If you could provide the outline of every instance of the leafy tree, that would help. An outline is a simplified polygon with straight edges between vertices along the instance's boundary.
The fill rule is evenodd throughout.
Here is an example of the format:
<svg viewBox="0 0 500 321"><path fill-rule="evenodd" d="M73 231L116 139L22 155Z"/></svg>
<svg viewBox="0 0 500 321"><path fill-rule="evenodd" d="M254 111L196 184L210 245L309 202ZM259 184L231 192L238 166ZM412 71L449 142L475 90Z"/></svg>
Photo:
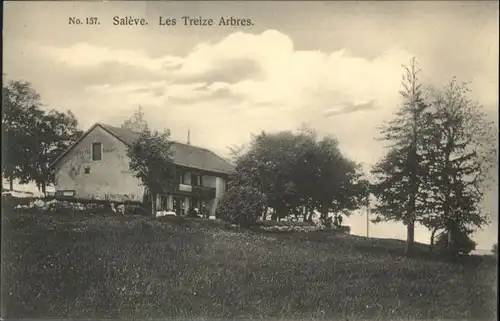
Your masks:
<svg viewBox="0 0 500 321"><path fill-rule="evenodd" d="M414 235L415 223L418 219L419 208L421 204L419 197L421 189L420 183L421 177L426 174L421 172L422 151L422 130L425 126L426 114L428 107L424 100L424 95L418 77L420 70L417 69L417 61L413 59L409 67L403 66L405 71L402 82L403 88L400 92L403 102L395 115L394 119L385 124L381 129L382 140L390 143L388 153L372 168L372 173L375 178L372 191L379 201L375 206L376 222L383 221L402 221L407 227L407 240L406 253L411 255L414 245Z"/></svg>
<svg viewBox="0 0 500 321"><path fill-rule="evenodd" d="M2 144L4 152L2 154L2 177L9 179L10 189L12 189L14 179L19 178L22 174L20 166L25 156L26 149L24 145L27 141L27 130L33 128L34 120L41 115L41 108L40 95L32 88L30 83L21 81L11 81L2 85L2 109L3 113L2 124Z"/></svg>
<svg viewBox="0 0 500 321"><path fill-rule="evenodd" d="M358 165L345 158L339 150L337 141L329 136L318 141L315 131L302 129L297 133L287 131L270 134L264 132L254 138L246 153L239 157L236 168L236 183L242 186L251 186L257 188L267 196L267 207L274 209L272 219L278 219L291 215L297 216L301 212L311 215L315 209L320 210L325 218L331 210L336 213L356 208L359 204L361 190L358 185L359 171Z"/></svg>
<svg viewBox="0 0 500 321"><path fill-rule="evenodd" d="M371 170L377 180L373 187L373 192L378 198L376 209L378 213L378 220L401 220L408 225L407 252L411 252L411 245L413 241L413 224L418 221L431 230L431 249L437 232L445 230L448 238L447 243L450 250L468 252L460 250L465 241L476 229L488 223L488 216L481 212L480 206L492 167L496 162L496 148L494 142L494 127L480 110L479 106L466 98L469 91L465 84L458 84L455 79L443 90L429 90L426 98L417 81L414 60L411 69L407 68L407 83L403 82L405 89L402 93L406 104L399 112L396 118L383 129L383 139L394 142L386 156ZM443 242L442 232L439 241Z"/></svg>
<svg viewBox="0 0 500 321"><path fill-rule="evenodd" d="M432 111L428 116L426 141L425 148L427 161L424 163L428 181L423 182L427 188L426 199L427 213L422 220L423 224L435 232L442 229L446 230L448 237L447 244L452 248L457 241L452 238L461 238L462 234L468 235L489 222L488 214L481 212L480 204L483 198L485 189L490 181L490 173L496 163L495 131L493 123L489 121L479 106L468 99L467 95L469 91L466 84L459 84L454 78L449 85L442 90L432 90L430 104Z"/></svg>
<svg viewBox="0 0 500 321"><path fill-rule="evenodd" d="M14 179L19 179L20 183L34 182L44 194L47 184L53 183L53 176L49 165L67 148L83 133L77 129L77 120L71 112L63 113L52 110L48 112L44 111L39 95L32 87L30 83L21 81L11 81L3 87L3 112L2 127L4 148L6 152L2 156L2 175L9 179L11 190Z"/></svg>
<svg viewBox="0 0 500 321"><path fill-rule="evenodd" d="M141 132L147 127L147 123L145 119L144 118L144 114L142 106L138 106L138 107L130 118L126 120L125 121L121 126L122 128L126 128L136 132Z"/></svg>
<svg viewBox="0 0 500 321"><path fill-rule="evenodd" d="M32 180L45 195L47 185L54 183L54 176L50 164L84 133L78 129L78 123L74 115L70 110L65 113L52 110L47 113L43 112L37 114L33 124L27 132L27 139L24 145L26 148L26 157L20 167L24 173L20 179L20 183L26 183Z"/></svg>
<svg viewBox="0 0 500 321"><path fill-rule="evenodd" d="M139 138L127 149L127 154L130 159L129 165L131 170L135 172L135 176L140 179L148 191L151 199L151 206L153 214L156 209L156 196L164 191L169 187L174 177L175 169L172 158L171 151L170 130L164 130L163 132L151 131L147 125L141 132Z"/></svg>
<svg viewBox="0 0 500 321"><path fill-rule="evenodd" d="M217 209L216 216L232 224L237 224L243 227L248 227L254 225L256 222L258 217L261 216L266 206L266 197L260 190L254 187L241 185L234 185L232 184L222 198Z"/></svg>
<svg viewBox="0 0 500 321"><path fill-rule="evenodd" d="M361 174L359 165L343 156L338 146L338 142L334 139L330 137L326 137L317 143L318 161L316 175L314 176L315 188L311 196L316 202L323 218L326 218L329 212L347 214L349 210L353 210L359 207L363 198L364 190L359 181Z"/></svg>
<svg viewBox="0 0 500 321"><path fill-rule="evenodd" d="M320 159L321 156L317 145L318 135L313 129L304 126L299 129L297 136L297 148L296 159L294 163L293 174L293 180L297 182L297 199L300 203L304 217L304 221L312 221L312 216L318 207L319 203L314 191L318 190L317 182L320 175L319 169Z"/></svg>
<svg viewBox="0 0 500 321"><path fill-rule="evenodd" d="M243 156L239 160L236 167L237 176L236 181L241 185L252 186L262 191L267 197L268 207L273 208L276 212L272 219L285 217L289 213L290 203L295 196L295 185L291 178L292 165L295 140L292 132L281 132L274 134L267 134L263 132L259 135L254 137L248 152Z"/></svg>

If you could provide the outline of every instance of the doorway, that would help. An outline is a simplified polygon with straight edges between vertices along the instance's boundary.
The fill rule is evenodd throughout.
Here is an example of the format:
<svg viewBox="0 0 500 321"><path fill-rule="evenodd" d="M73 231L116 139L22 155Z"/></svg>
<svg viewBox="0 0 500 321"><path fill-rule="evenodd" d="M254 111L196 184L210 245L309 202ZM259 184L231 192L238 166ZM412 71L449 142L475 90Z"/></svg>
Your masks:
<svg viewBox="0 0 500 321"><path fill-rule="evenodd" d="M174 209L173 209L176 214L180 216L185 214L184 211L184 199L181 197L173 197L173 205Z"/></svg>

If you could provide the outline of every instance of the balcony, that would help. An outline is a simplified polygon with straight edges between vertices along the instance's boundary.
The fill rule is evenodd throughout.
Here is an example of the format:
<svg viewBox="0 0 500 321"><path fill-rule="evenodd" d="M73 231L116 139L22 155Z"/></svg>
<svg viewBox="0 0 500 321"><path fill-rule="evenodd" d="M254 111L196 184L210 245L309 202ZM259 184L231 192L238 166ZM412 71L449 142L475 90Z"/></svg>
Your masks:
<svg viewBox="0 0 500 321"><path fill-rule="evenodd" d="M174 187L173 192L176 192L185 194L199 197L203 199L214 199L216 194L216 189L213 187L207 187L194 185L180 184L176 184Z"/></svg>

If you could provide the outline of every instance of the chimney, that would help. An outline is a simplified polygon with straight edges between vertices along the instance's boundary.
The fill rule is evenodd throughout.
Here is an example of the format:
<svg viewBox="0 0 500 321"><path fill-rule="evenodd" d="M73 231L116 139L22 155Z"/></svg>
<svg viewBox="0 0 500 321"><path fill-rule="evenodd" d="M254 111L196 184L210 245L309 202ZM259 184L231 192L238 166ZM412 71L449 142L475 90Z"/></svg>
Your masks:
<svg viewBox="0 0 500 321"><path fill-rule="evenodd" d="M190 129L188 129L187 142L188 145L192 144L190 142Z"/></svg>

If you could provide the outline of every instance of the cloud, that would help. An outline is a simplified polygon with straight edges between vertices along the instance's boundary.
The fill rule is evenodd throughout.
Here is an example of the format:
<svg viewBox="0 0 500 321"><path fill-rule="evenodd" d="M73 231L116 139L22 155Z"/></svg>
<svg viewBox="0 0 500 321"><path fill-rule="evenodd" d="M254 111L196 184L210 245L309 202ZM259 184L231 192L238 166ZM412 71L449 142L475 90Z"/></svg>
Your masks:
<svg viewBox="0 0 500 321"><path fill-rule="evenodd" d="M401 74L401 64L408 62L413 54L393 47L372 60L355 56L344 50L329 52L314 50L296 50L292 40L289 36L276 30L267 30L258 34L236 32L214 42L200 43L184 56L176 56L165 53L159 57L153 57L144 51L122 50L96 46L88 43L79 43L65 48L45 47L44 51L50 57L71 69L77 69L89 79L91 74L99 75L91 85L86 86L86 96L79 102L87 106L99 101L99 108L113 109L113 120L122 119L117 116L136 105L147 106L146 112L152 115L151 120L161 127L168 126L181 128L181 123L189 124L196 140L196 130L204 134L199 137L201 144L221 149L228 145L242 143L248 139L250 133L262 130L279 130L295 128L306 121L321 132L336 135L349 156L371 163L379 147L372 141L382 120L392 113L398 104ZM137 70L141 77L123 74L117 79L105 75L109 68L117 69L119 65ZM92 114L81 112L86 124L96 121L107 121L98 113ZM364 112L378 109L367 118ZM343 115L342 119L333 116Z"/></svg>
<svg viewBox="0 0 500 321"><path fill-rule="evenodd" d="M12 46L11 56L22 56L27 60L38 62L29 64L19 59L18 66L26 76L31 72L46 104L62 110L69 108L75 113L82 127L87 128L93 123L99 121L118 125L128 117L138 105L143 106L148 122L155 128L170 128L174 139L184 141L190 129L192 143L209 148L226 157L227 146L249 142L251 133L295 129L305 122L323 134L331 134L338 138L343 153L368 167L381 157L382 148L373 138L379 135L378 128L382 121L389 119L398 106L402 64L408 63L413 54L394 46L370 59L350 54L348 50L323 51L317 50L298 50L289 36L276 30L268 30L259 34L237 32L213 42L200 44L184 55L172 55L167 52L154 56L148 51L115 49L82 42L65 47L24 47ZM404 226L390 224L371 224L370 236L405 238ZM491 78L483 74L478 78L490 112L496 120L498 113L498 103L493 101L488 85ZM366 226L363 215L355 215L348 219L355 234L364 234ZM499 231L494 226L477 238L485 243ZM417 228L416 235L418 241L427 241L429 234L424 228ZM486 205L494 214L499 211L493 195ZM439 70L445 79L449 73ZM422 64L424 75L428 69ZM430 72L427 78L436 76Z"/></svg>
<svg viewBox="0 0 500 321"><path fill-rule="evenodd" d="M323 114L325 117L331 117L344 114L354 113L354 112L370 110L375 109L375 100L370 100L372 101L356 103L352 102L348 103L343 106L331 109L326 110Z"/></svg>
<svg viewBox="0 0 500 321"><path fill-rule="evenodd" d="M235 83L245 79L263 79L263 71L256 61L248 58L228 58L213 64L210 68L206 68L197 72L191 72L187 73L181 69L179 71L176 75L182 81L203 81L208 83L219 82Z"/></svg>
<svg viewBox="0 0 500 321"><path fill-rule="evenodd" d="M180 63L180 58L172 56L164 56L156 59L148 57L145 53L138 51L112 49L105 47L100 47L87 43L78 43L66 48L51 47L49 46L43 47L42 52L49 56L74 68L79 68L98 67L103 64L108 63L117 63L146 69L152 71L159 71L177 67Z"/></svg>

